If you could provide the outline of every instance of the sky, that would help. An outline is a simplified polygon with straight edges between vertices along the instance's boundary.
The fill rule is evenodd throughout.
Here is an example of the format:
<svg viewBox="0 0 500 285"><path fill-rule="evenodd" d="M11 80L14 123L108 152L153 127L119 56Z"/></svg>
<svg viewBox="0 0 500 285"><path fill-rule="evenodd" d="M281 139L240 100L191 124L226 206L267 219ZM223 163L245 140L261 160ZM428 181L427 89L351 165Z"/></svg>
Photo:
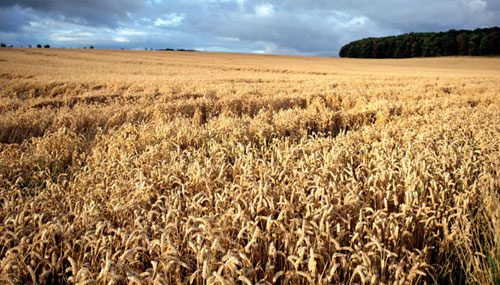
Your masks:
<svg viewBox="0 0 500 285"><path fill-rule="evenodd" d="M473 29L483 27L500 26L500 0L295 0L270 0L264 1L234 0L25 0L0 0L0 42L15 46L42 45L48 44L54 47L79 48L88 47L114 49L175 48L194 49L202 51L221 51L324 56L336 56L343 45L362 38L395 35L410 32L435 32L453 29Z"/></svg>

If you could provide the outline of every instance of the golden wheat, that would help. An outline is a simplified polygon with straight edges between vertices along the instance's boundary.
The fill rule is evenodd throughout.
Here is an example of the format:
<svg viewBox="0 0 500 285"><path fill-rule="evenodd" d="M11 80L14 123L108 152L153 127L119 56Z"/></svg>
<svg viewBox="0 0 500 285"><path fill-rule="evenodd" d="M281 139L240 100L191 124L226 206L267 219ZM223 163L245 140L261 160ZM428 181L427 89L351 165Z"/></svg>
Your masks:
<svg viewBox="0 0 500 285"><path fill-rule="evenodd" d="M244 284L330 284L334 283L401 284L449 282L499 283L500 205L500 60L476 58L369 60L234 54L84 50L1 49L0 54L0 221L0 282L14 284L31 283Z"/></svg>

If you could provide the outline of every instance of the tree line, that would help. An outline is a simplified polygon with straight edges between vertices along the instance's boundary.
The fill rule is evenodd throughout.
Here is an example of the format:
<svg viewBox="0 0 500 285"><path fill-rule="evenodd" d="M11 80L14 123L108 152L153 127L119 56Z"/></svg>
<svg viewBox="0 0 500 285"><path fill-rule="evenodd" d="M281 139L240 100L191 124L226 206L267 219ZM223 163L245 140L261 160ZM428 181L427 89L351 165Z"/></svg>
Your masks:
<svg viewBox="0 0 500 285"><path fill-rule="evenodd" d="M453 56L462 56L466 55L477 56L485 56L500 55L500 28L497 27L472 30L450 30L446 32L432 33L409 33L397 36L392 36L376 38L367 38L352 42L342 47L339 53L340 57L363 58L399 58L422 57Z"/></svg>
<svg viewBox="0 0 500 285"><path fill-rule="evenodd" d="M45 44L43 47L41 44L37 44L36 47L37 48L49 48L52 47L48 44ZM1 42L0 45L1 48L10 47L8 48L12 48L15 46L11 45L7 46L5 43ZM89 49L94 49L94 46L92 45L90 45ZM32 48L32 45L29 45L26 47L31 48ZM88 47L82 47L85 49ZM21 48L24 46L20 46Z"/></svg>
<svg viewBox="0 0 500 285"><path fill-rule="evenodd" d="M155 49L151 48L149 50L154 51L152 50L159 51L179 51L194 52L198 50L190 49L179 48L175 49L173 48ZM50 48L51 46L47 44L43 46L40 44L38 44L37 43L36 48ZM9 45L9 46L2 42L0 44L1 49L2 48L7 47L11 48L15 47L13 45ZM90 44L89 49L94 49L94 46ZM32 45L28 45L27 47L32 49ZM87 49L86 45L85 47L84 45L83 49ZM121 50L124 50L124 48L121 48ZM148 50L148 48L145 48L145 50ZM21 48L24 46L20 46Z"/></svg>
<svg viewBox="0 0 500 285"><path fill-rule="evenodd" d="M11 45L7 46L6 44L2 42L1 44L0 42L0 47L4 48L5 47L13 48L15 46ZM50 46L51 45L47 44L43 46L43 48L50 48ZM40 48L42 48L42 45L40 44L39 44L35 47ZM30 45L27 46L28 48L32 48L32 46ZM22 45L21 47L23 47Z"/></svg>

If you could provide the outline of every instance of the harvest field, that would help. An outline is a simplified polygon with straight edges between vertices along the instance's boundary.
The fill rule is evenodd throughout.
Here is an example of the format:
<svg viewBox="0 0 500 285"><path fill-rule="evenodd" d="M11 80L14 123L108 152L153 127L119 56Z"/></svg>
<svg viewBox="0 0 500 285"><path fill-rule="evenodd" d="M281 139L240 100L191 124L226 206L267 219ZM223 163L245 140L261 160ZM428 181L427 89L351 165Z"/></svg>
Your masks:
<svg viewBox="0 0 500 285"><path fill-rule="evenodd" d="M219 284L330 284L340 283L387 284L500 282L500 58L455 57L427 59L374 60L189 52L29 49L0 49L0 283L75 283L89 281L101 283Z"/></svg>

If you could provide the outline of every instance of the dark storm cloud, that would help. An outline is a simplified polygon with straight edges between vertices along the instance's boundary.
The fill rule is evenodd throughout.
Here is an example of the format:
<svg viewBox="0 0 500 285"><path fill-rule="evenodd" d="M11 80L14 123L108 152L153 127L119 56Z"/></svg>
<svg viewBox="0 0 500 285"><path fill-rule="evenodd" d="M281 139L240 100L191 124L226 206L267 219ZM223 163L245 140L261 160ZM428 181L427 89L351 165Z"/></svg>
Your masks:
<svg viewBox="0 0 500 285"><path fill-rule="evenodd" d="M481 27L500 25L500 0L425 0L417 1L385 0L381 1L363 0L340 1L320 0L270 0L266 1L234 0L190 0L178 1L156 0L110 0L93 0L89 1L61 0L38 1L34 0L5 0L0 3L0 38L7 38L24 45L29 37L45 39L56 45L76 46L94 44L103 47L115 48L120 47L137 48L152 47L156 48L173 47L195 48L210 50L326 55L336 55L342 45L359 38L398 34L408 32L422 32Z"/></svg>
<svg viewBox="0 0 500 285"><path fill-rule="evenodd" d="M24 10L17 7L9 7L0 9L0 31L9 32L16 32L20 31L21 27L29 22L30 16Z"/></svg>
<svg viewBox="0 0 500 285"><path fill-rule="evenodd" d="M140 0L59 0L47 0L43 1L37 0L3 0L0 4L0 6L5 8L17 6L23 8L27 8L31 9L35 12L39 11L47 13L48 12L54 15L61 15L70 21L87 25L94 25L98 26L103 25L116 26L118 20L127 20L128 14L141 8L144 2Z"/></svg>

